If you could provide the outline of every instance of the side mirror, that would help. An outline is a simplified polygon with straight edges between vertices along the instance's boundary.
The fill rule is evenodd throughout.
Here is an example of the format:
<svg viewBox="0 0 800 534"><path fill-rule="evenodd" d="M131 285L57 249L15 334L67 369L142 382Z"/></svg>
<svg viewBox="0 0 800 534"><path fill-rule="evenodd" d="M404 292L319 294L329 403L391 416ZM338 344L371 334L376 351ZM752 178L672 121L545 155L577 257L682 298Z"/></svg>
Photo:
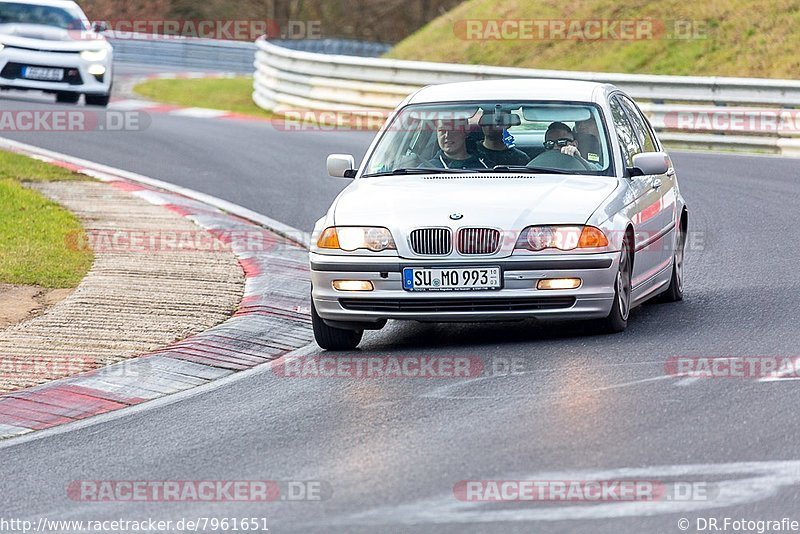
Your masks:
<svg viewBox="0 0 800 534"><path fill-rule="evenodd" d="M102 33L106 31L107 31L108 27L106 22L100 21L95 21L92 26L93 30L97 33Z"/></svg>
<svg viewBox="0 0 800 534"><path fill-rule="evenodd" d="M633 167L628 170L632 177L646 175L656 175L665 174L672 166L669 156L663 152L647 152L634 155L633 160Z"/></svg>
<svg viewBox="0 0 800 534"><path fill-rule="evenodd" d="M357 172L355 168L355 161L353 156L348 154L333 154L328 156L327 161L327 171L330 176L342 178L354 178Z"/></svg>

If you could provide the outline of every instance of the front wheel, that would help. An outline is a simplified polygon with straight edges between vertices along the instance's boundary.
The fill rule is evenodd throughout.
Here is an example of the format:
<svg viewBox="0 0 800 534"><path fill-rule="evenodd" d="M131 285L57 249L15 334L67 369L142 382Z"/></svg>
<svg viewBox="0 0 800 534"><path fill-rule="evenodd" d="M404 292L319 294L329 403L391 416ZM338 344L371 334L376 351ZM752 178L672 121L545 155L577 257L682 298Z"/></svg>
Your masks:
<svg viewBox="0 0 800 534"><path fill-rule="evenodd" d="M363 336L363 330L358 331L342 329L329 326L324 322L322 318L318 315L312 300L311 308L312 322L312 326L315 340L320 347L326 350L352 350L356 348L360 342Z"/></svg>
<svg viewBox="0 0 800 534"><path fill-rule="evenodd" d="M623 243L620 255L618 272L615 281L615 293L614 302L609 316L602 320L599 325L600 329L603 333L618 333L624 331L627 327L630 310L632 287L632 262L631 245L628 237L626 237Z"/></svg>
<svg viewBox="0 0 800 534"><path fill-rule="evenodd" d="M78 102L80 97L80 93L64 92L60 92L56 94L56 103L75 104Z"/></svg>
<svg viewBox="0 0 800 534"><path fill-rule="evenodd" d="M679 226L676 241L676 250L674 256L672 274L669 287L660 297L661 302L677 302L683 300L684 266L686 239L686 234L682 226Z"/></svg>
<svg viewBox="0 0 800 534"><path fill-rule="evenodd" d="M86 105L91 106L107 107L109 103L110 99L110 95L86 95L85 97Z"/></svg>

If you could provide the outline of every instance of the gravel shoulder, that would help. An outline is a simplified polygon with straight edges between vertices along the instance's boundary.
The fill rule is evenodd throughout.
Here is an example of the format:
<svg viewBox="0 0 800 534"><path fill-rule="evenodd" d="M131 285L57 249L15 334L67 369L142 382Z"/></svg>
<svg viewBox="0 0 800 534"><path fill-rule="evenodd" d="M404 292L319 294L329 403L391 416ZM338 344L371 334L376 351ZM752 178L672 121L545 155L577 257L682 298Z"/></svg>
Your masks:
<svg viewBox="0 0 800 534"><path fill-rule="evenodd" d="M26 388L101 367L152 351L210 328L228 319L236 310L244 293L244 273L235 255L225 247L208 247L216 238L180 214L113 185L96 182L50 182L30 185L36 190L65 207L79 218L88 237L76 237L76 246L93 245L95 259L91 270L76 289L42 315L25 321L35 310L48 303L48 296L35 293L35 288L7 288L6 294L14 295L20 306L9 320L25 320L0 331L0 393ZM162 245L124 246L133 235L158 236L177 236L181 244L179 249ZM117 235L125 238L117 242L92 238Z"/></svg>

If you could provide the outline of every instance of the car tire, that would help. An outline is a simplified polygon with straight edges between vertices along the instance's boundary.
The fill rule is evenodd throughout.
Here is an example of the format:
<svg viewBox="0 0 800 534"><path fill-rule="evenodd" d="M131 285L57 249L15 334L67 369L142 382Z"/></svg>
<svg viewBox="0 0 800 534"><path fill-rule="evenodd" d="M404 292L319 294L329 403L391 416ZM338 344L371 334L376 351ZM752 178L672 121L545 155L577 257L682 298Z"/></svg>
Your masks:
<svg viewBox="0 0 800 534"><path fill-rule="evenodd" d="M86 95L85 97L86 105L90 106L107 107L109 103L110 99L110 95Z"/></svg>
<svg viewBox="0 0 800 534"><path fill-rule="evenodd" d="M629 237L626 237L623 242L617 274L615 280L615 287L614 302L611 311L607 317L600 322L599 328L602 333L618 333L624 331L627 327L630 310L632 288L631 284L632 276L633 255L631 253L631 245Z"/></svg>
<svg viewBox="0 0 800 534"><path fill-rule="evenodd" d="M71 104L77 104L80 98L80 93L64 92L56 93L56 102L58 103Z"/></svg>
<svg viewBox="0 0 800 534"><path fill-rule="evenodd" d="M359 331L342 329L328 326L317 313L312 299L311 311L312 319L312 326L315 340L320 347L326 350L338 351L345 350L352 350L356 348L360 342L363 336L363 330Z"/></svg>
<svg viewBox="0 0 800 534"><path fill-rule="evenodd" d="M685 254L686 238L686 234L682 225L678 225L678 234L676 238L676 248L673 260L672 276L667 290L658 297L661 302L677 302L683 300L683 295L684 275L683 271Z"/></svg>

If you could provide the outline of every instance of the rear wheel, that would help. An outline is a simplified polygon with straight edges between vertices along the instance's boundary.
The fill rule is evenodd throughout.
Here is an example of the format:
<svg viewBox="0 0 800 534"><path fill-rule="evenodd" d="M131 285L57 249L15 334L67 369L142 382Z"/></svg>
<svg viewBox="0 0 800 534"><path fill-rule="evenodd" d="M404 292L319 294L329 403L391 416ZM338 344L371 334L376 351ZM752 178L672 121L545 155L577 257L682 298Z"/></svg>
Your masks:
<svg viewBox="0 0 800 534"><path fill-rule="evenodd" d="M356 348L360 342L363 336L363 330L357 331L337 328L327 325L317 313L312 299L311 311L312 317L312 326L315 340L320 347L326 350L352 350Z"/></svg>
<svg viewBox="0 0 800 534"><path fill-rule="evenodd" d="M615 293L614 302L609 316L602 320L599 325L600 329L603 333L618 333L624 331L627 327L630 310L632 287L632 260L630 239L626 237L623 243L620 256L618 272L615 281Z"/></svg>
<svg viewBox="0 0 800 534"><path fill-rule="evenodd" d="M85 100L87 105L92 106L107 107L109 103L110 99L110 95L86 95Z"/></svg>
<svg viewBox="0 0 800 534"><path fill-rule="evenodd" d="M676 247L673 264L672 275L669 287L660 297L661 302L675 302L683 300L683 289L684 263L686 239L686 234L682 225L678 226L678 234L676 240Z"/></svg>
<svg viewBox="0 0 800 534"><path fill-rule="evenodd" d="M56 93L56 102L61 103L70 104L74 104L78 102L80 97L80 93L64 92Z"/></svg>

